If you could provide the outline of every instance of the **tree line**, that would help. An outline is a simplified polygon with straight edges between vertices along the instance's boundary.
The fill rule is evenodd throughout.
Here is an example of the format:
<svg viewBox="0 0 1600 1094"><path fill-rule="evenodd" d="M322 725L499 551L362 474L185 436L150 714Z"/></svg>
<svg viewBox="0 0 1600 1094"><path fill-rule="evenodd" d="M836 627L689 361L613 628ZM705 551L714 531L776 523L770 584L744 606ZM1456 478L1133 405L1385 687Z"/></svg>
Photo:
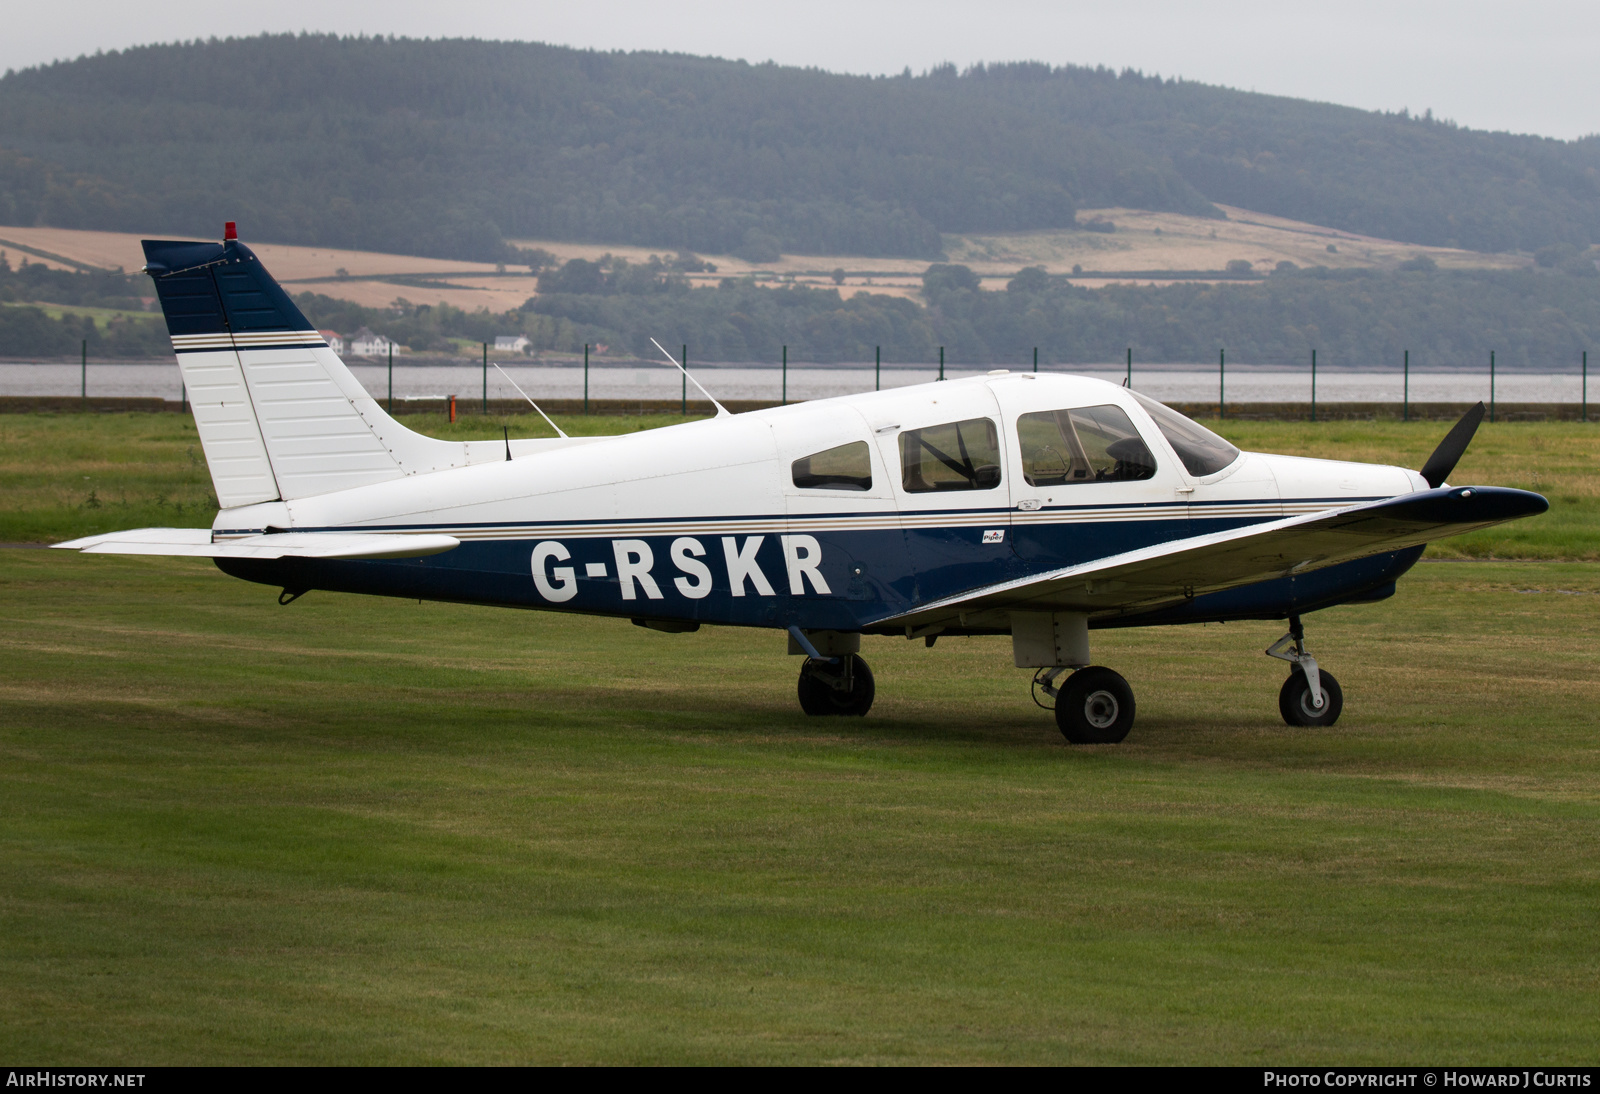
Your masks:
<svg viewBox="0 0 1600 1094"><path fill-rule="evenodd" d="M100 323L88 315L70 313L54 316L32 302L131 311L141 310L144 306L134 279L119 272L61 270L23 259L13 268L9 254L0 249L0 356L53 358L79 355L86 345L91 355L139 358L156 357L170 353L170 342L161 317L112 316Z"/></svg>
<svg viewBox="0 0 1600 1094"><path fill-rule="evenodd" d="M1549 266L1517 271L1441 271L1424 261L1396 272L1295 268L1286 262L1264 280L1177 283L1154 287L1128 284L1089 289L1035 267L1018 271L1004 291L984 291L975 273L963 265L931 264L924 275L920 301L885 294L727 277L715 286L693 288L683 267L703 262L691 254L647 262L571 260L540 275L541 292L519 308L499 313L406 302L377 309L310 292L294 297L314 326L349 335L366 326L399 342L410 353L457 354L460 345L524 334L536 353L579 354L585 345L610 356L655 357L651 337L669 346L689 344L693 359L709 362L777 362L785 346L794 361L841 362L931 363L942 346L951 365L1009 366L1031 363L1035 347L1042 365L1083 366L1120 362L1128 349L1144 364L1211 362L1222 348L1237 362L1299 363L1313 347L1330 367L1395 364L1406 349L1418 365L1478 368L1493 350L1507 367L1567 368L1585 348L1600 348L1600 274L1591 260L1557 251ZM0 300L34 302L0 307L0 356L74 356L86 338L94 355L163 356L171 352L160 317L121 317L102 324L72 313L52 319L37 303L125 307L136 300L140 277L49 270L37 264L15 269L0 259Z"/></svg>
<svg viewBox="0 0 1600 1094"><path fill-rule="evenodd" d="M777 361L786 346L791 361L837 362L931 363L942 346L950 364L1003 366L1031 363L1035 347L1042 365L1083 366L1120 362L1129 348L1142 364L1214 361L1222 348L1237 362L1302 363L1313 347L1328 366L1395 365L1407 349L1417 365L1481 368L1493 350L1507 367L1566 368L1588 347L1600 347L1600 276L1592 262L1525 271L1439 271L1423 265L1397 272L1281 268L1263 281L1084 288L1035 268L1021 270L1004 291L982 291L975 273L963 266L933 264L924 276L922 303L887 294L729 278L714 287L692 288L672 271L574 261L540 282L549 290L504 314L402 304L390 309L363 308L307 294L296 298L318 325L348 330L363 324L419 349L449 349L453 337L487 342L500 335L526 335L535 351L574 354L601 344L613 355L656 356L651 337L667 345L689 344L692 358L708 362Z"/></svg>

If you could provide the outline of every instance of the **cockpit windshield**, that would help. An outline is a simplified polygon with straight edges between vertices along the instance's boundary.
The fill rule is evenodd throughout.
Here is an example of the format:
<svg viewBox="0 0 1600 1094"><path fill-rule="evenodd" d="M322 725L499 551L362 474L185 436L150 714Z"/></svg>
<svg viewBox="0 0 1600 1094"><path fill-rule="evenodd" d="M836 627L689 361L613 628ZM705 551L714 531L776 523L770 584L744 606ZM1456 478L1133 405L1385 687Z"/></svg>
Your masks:
<svg viewBox="0 0 1600 1094"><path fill-rule="evenodd" d="M1217 473L1232 464L1241 455L1240 450L1219 436L1190 419L1159 402L1136 392L1131 392L1146 410L1190 474L1199 477Z"/></svg>

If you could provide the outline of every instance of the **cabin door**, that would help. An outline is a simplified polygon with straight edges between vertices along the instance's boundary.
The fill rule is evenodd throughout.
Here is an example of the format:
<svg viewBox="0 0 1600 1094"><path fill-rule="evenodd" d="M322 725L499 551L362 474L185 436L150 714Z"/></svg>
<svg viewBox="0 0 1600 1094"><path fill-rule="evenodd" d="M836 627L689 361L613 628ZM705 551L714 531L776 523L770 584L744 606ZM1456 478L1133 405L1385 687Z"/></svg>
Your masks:
<svg viewBox="0 0 1600 1094"><path fill-rule="evenodd" d="M868 420L881 462L891 470L893 494L903 532L904 554L901 565L912 579L910 594L919 604L1017 577L1016 560L1010 546L1010 512L1012 501L1007 438L1001 422L999 406L988 386L963 383L933 386L877 412L882 420Z"/></svg>
<svg viewBox="0 0 1600 1094"><path fill-rule="evenodd" d="M1076 393L1017 374L991 383L1004 412L1006 436L1013 454L1008 471L1014 485L1010 535L1023 573L1039 574L1186 537L1190 532L1187 479L1127 395L1101 387Z"/></svg>

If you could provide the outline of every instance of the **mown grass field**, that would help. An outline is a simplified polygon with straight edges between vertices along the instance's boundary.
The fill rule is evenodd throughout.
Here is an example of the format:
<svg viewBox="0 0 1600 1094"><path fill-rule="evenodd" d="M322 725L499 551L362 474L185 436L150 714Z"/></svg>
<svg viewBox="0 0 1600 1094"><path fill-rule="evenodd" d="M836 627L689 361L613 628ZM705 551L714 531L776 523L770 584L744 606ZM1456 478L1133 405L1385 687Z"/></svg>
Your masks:
<svg viewBox="0 0 1600 1094"><path fill-rule="evenodd" d="M200 563L5 550L0 567L0 1056L32 1063L377 1062L1453 1062L1590 1062L1600 1030L1600 751L1596 742L1600 577L1592 566L1544 563L1424 562L1390 602L1313 616L1312 647L1346 688L1345 718L1332 730L1287 730L1274 710L1282 668L1259 654L1277 628L1233 625L1099 635L1096 658L1127 673L1140 698L1139 722L1124 746L1068 748L1028 696L1003 640L866 641L880 696L868 719L819 722L797 713L791 660L773 636L718 629L669 637L616 622L314 594L289 607Z"/></svg>
<svg viewBox="0 0 1600 1094"><path fill-rule="evenodd" d="M1139 698L1139 721L1123 746L1068 747L1032 702L1005 639L864 642L878 680L878 703L864 720L807 720L793 698L796 663L771 634L719 628L668 636L612 621L312 593L290 606L199 561L2 550L0 575L0 1057L31 1063L803 1062L1588 1063L1600 1038L1600 567L1563 561L1438 561L1419 564L1392 600L1310 616L1311 649L1345 687L1345 715L1334 729L1289 730L1275 712L1283 666L1259 654L1280 628L1265 623L1096 633L1096 659L1127 674ZM208 487L184 419L112 416L0 418L8 541L151 523L207 523ZM1474 445L1509 475L1567 476L1581 545L1594 509L1592 435L1573 427L1495 426ZM1229 426L1239 443L1366 445L1425 456L1441 427L1254 425Z"/></svg>

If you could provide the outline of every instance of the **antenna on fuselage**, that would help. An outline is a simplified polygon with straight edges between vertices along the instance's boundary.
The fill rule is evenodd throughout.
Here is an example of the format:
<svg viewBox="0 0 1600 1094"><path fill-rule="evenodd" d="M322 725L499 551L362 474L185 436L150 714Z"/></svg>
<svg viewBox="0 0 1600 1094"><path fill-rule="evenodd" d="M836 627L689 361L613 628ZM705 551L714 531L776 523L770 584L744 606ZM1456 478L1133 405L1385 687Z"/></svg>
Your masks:
<svg viewBox="0 0 1600 1094"><path fill-rule="evenodd" d="M730 416L730 412L707 391L688 371L684 366L667 351L652 337L651 341L670 363L680 370L689 381L694 383L697 388L717 409L717 417Z"/></svg>
<svg viewBox="0 0 1600 1094"><path fill-rule="evenodd" d="M491 362L494 366L529 403L562 438L568 437L521 388L497 362ZM509 459L509 445L507 440L507 450Z"/></svg>

